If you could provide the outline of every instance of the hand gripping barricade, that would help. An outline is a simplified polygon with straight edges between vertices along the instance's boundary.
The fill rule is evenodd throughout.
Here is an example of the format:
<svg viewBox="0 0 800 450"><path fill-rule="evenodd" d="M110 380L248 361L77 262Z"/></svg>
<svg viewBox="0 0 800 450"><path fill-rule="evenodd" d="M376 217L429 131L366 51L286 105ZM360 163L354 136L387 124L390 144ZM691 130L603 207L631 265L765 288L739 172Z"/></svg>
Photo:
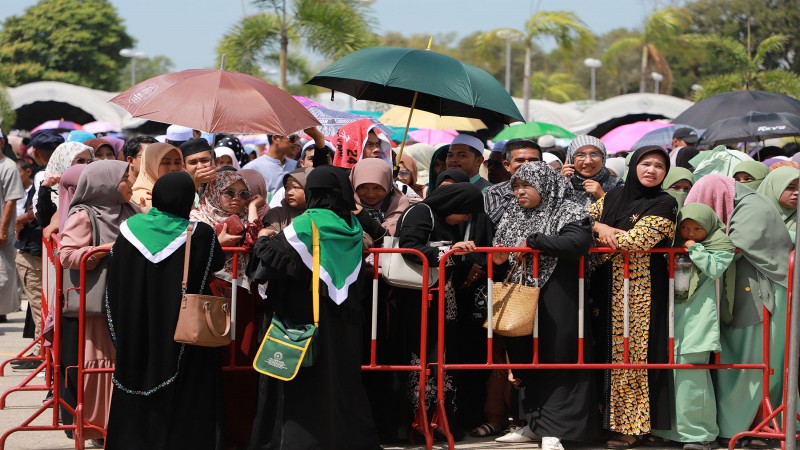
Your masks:
<svg viewBox="0 0 800 450"><path fill-rule="evenodd" d="M636 252L614 251L608 248L593 248L590 253L622 253L624 261L624 301L623 358L622 363L602 364L585 362L584 356L585 266L583 256L578 262L578 279L579 287L577 361L573 363L539 363L539 344L538 313L534 320L532 339L533 357L531 363L497 363L492 360L493 327L487 327L487 355L485 364L452 364L444 362L445 348L445 291L440 289L437 315L438 327L436 372L437 392L437 404L431 423L431 428L445 434L450 450L455 448L453 436L449 428L445 407L444 390L445 370L466 370L523 369L529 370L546 369L572 370L665 369L702 369L759 370L763 372L761 403L759 410L760 423L751 431L738 434L731 439L730 448L734 448L737 440L747 436L783 439L784 435L778 423L778 414L786 407L774 408L769 399L769 378L774 369L770 367L769 358L770 339L769 312L765 307L762 324L763 336L763 362L759 364L721 364L719 353L714 354L714 364L676 364L674 356L674 266L676 254L686 252L681 248L662 248ZM629 273L630 253L665 253L669 263L669 363L630 363L630 298ZM493 265L492 254L496 252L517 252L533 254L533 278L538 280L538 252L529 248L488 248L476 248L475 253L487 253L487 314L490 322L494 313L492 306ZM440 258L440 278L446 279L446 259L456 252L452 250ZM787 349L790 336L787 325ZM717 294L718 307L720 299Z"/></svg>

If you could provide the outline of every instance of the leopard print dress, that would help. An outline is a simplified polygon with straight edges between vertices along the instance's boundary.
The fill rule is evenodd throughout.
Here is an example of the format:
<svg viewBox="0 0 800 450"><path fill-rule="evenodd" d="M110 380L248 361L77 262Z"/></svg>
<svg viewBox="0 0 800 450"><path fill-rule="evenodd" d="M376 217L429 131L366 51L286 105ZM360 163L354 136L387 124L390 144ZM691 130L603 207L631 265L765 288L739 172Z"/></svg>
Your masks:
<svg viewBox="0 0 800 450"><path fill-rule="evenodd" d="M642 435L651 432L650 386L647 369L606 371L606 398L608 402L605 406L604 424L607 429L629 435ZM629 271L629 304L630 318L629 359L631 363L644 363L648 361L648 351L652 301L651 254L631 253ZM631 217L633 228L618 236L618 243L621 249L630 251L651 249L666 239L672 240L675 230L675 222L662 217L646 216L642 217ZM623 336L624 332L624 264L622 255L612 258L610 304L610 331L611 337L610 362L623 364L624 356ZM604 197L587 208L594 221L599 219L603 211ZM610 257L604 254L600 263L607 262Z"/></svg>

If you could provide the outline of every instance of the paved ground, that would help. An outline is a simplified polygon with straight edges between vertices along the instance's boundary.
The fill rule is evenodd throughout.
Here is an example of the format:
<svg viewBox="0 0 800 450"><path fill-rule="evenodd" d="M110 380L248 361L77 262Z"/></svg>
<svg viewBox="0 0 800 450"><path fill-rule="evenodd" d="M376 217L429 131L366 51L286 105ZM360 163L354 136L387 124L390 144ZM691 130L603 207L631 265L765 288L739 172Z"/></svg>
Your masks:
<svg viewBox="0 0 800 450"><path fill-rule="evenodd" d="M60 431L46 431L42 432L19 432L11 435L6 443L5 450L57 450L74 448L73 442ZM8 397L6 408L0 412L0 435L11 428L20 424L40 406L45 394L42 390L32 392L15 392ZM9 322L0 324L0 362L15 355L29 343L21 338L25 315L23 311L9 315ZM492 438L479 439L469 438L456 444L457 449L537 449L539 444L503 444L494 442ZM14 372L8 366L4 377L0 377L0 393L21 382L30 372ZM567 450L603 448L597 445L565 443ZM48 409L34 424L48 425L52 420L52 412ZM423 449L425 445L392 446L388 445L383 448L388 450L409 449ZM434 449L446 449L446 444L436 443ZM39 378L36 384L43 383L43 379ZM673 449L680 448L677 444Z"/></svg>

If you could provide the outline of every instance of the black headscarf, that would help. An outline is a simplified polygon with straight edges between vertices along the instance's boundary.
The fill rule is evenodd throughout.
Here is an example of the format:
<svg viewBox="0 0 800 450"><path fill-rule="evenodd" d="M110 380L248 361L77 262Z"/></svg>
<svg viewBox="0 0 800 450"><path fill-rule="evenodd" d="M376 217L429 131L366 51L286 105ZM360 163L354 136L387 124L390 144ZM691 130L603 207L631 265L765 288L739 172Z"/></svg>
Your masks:
<svg viewBox="0 0 800 450"><path fill-rule="evenodd" d="M188 219L191 210L193 206L195 195L195 188L194 183L190 175L185 172L171 172L157 179L152 191L152 206L163 212L167 212L183 218Z"/></svg>
<svg viewBox="0 0 800 450"><path fill-rule="evenodd" d="M214 148L221 147L227 147L231 149L236 157L241 167L247 164L250 160L244 148L239 139L233 136L228 136L219 140Z"/></svg>
<svg viewBox="0 0 800 450"><path fill-rule="evenodd" d="M466 173L460 170L456 169L447 169L438 175L436 179L435 187L437 187L444 181L449 178L458 183L467 183L470 181Z"/></svg>
<svg viewBox="0 0 800 450"><path fill-rule="evenodd" d="M664 150L658 146L645 146L635 151L631 157L625 185L614 189L605 196L603 211L600 219L601 223L623 230L630 230L640 218L647 216L655 216L662 217L675 221L677 213L677 204L674 198L662 190L661 183L652 187L645 187L639 180L636 168L639 162L645 155L658 151L664 157L667 173L670 167L669 158Z"/></svg>
<svg viewBox="0 0 800 450"><path fill-rule="evenodd" d="M483 196L479 188L472 183L462 182L439 187L422 202L428 205L433 212L434 222L432 240L447 240L455 242L464 236L459 226L451 225L445 221L445 217L452 214L471 214L475 215L483 213Z"/></svg>
<svg viewBox="0 0 800 450"><path fill-rule="evenodd" d="M696 147L683 147L679 152L676 158L676 166L685 168L693 172L695 168L691 165L689 161L693 158L699 154L699 152Z"/></svg>
<svg viewBox="0 0 800 450"><path fill-rule="evenodd" d="M332 165L325 165L314 169L309 174L304 188L308 209L318 208L331 210L348 222L352 211L356 209L353 189L346 170Z"/></svg>

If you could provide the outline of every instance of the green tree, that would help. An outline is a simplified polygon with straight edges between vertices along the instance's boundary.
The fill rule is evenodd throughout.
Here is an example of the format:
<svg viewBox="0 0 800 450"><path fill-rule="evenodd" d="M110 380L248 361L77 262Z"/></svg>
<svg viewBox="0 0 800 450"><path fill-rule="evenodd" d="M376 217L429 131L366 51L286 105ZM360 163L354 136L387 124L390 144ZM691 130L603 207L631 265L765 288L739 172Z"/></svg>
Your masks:
<svg viewBox="0 0 800 450"><path fill-rule="evenodd" d="M480 36L477 44L479 49L485 48L490 41L496 39L504 40L510 36L521 36L525 47L525 52L523 72L523 117L527 118L529 114L528 107L530 96L531 58L534 48L535 41L541 38L549 37L554 39L562 54L568 60L573 47L591 47L596 39L583 22L579 19L575 13L567 11L542 11L536 13L527 20L523 29L519 30L507 28L495 29Z"/></svg>
<svg viewBox="0 0 800 450"><path fill-rule="evenodd" d="M0 35L0 83L13 86L35 81L48 80L60 81L114 92L118 87L118 74L126 59L118 54L121 49L132 46L134 40L127 34L121 18L108 0L40 0L37 4L26 9L22 16L8 16L3 23Z"/></svg>
<svg viewBox="0 0 800 450"><path fill-rule="evenodd" d="M674 78L669 64L662 50L673 47L691 19L686 10L678 8L667 8L655 12L649 16L640 35L624 37L611 44L607 49L603 57L604 63L610 66L611 70L619 70L614 65L615 60L621 58L621 54L629 53L640 48L641 54L639 73L639 92L646 92L647 76L651 69L655 69L664 76L663 91L667 93L671 92Z"/></svg>
<svg viewBox="0 0 800 450"><path fill-rule="evenodd" d="M282 89L288 89L287 75L293 62L302 66L300 58L291 56L289 49L290 43L304 46L328 58L338 58L358 49L372 45L378 40L371 30L372 20L364 3L358 0L294 0L290 6L287 0L254 0L254 4L267 11L253 19L248 18L224 37L218 47L218 53L224 53L236 59L237 67L246 67L250 73L256 72L258 62L272 59L272 55L277 53L279 69L279 84Z"/></svg>
<svg viewBox="0 0 800 450"><path fill-rule="evenodd" d="M531 92L534 97L561 103L577 100L585 98L585 88L578 83L573 75L568 73L555 73L549 74L545 72L538 71L533 73L530 79L531 85Z"/></svg>
<svg viewBox="0 0 800 450"><path fill-rule="evenodd" d="M16 120L16 112L11 102L6 89L0 85L0 129L4 131L4 135L7 135L7 133Z"/></svg>
<svg viewBox="0 0 800 450"><path fill-rule="evenodd" d="M755 54L751 53L747 46L735 39L727 37L694 35L690 37L690 41L711 46L718 50L718 58L730 61L735 69L729 73L711 76L706 78L701 81L703 89L695 93L695 101L713 95L734 90L755 89L786 94L796 97L800 97L800 75L781 68L771 69L764 68L769 55L782 52L788 41L788 36L778 34L767 38L757 45Z"/></svg>
<svg viewBox="0 0 800 450"><path fill-rule="evenodd" d="M147 79L173 71L174 64L171 59L163 55L158 55L153 57L136 58L135 67L136 82L140 82ZM120 70L118 83L121 91L131 86L131 77L133 58L128 58L129 62Z"/></svg>

